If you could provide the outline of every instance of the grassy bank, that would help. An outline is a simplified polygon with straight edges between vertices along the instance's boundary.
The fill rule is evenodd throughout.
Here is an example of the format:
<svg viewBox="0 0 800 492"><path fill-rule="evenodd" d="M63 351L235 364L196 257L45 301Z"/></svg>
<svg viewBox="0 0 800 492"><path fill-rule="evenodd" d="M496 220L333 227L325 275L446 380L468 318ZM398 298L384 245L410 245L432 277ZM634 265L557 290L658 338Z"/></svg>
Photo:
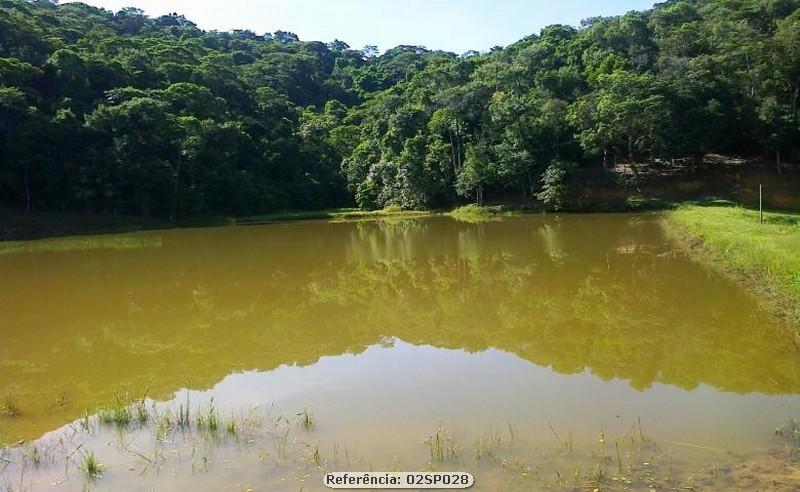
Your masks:
<svg viewBox="0 0 800 492"><path fill-rule="evenodd" d="M667 214L667 229L703 260L708 260L753 289L777 311L789 319L800 323L800 213L780 213L768 212L764 214L764 224L759 223L759 212L723 203L702 205L683 205Z"/></svg>
<svg viewBox="0 0 800 492"><path fill-rule="evenodd" d="M524 207L488 206L466 205L454 209L444 214L462 222L479 222L498 219L504 217L516 216L541 211L536 209Z"/></svg>

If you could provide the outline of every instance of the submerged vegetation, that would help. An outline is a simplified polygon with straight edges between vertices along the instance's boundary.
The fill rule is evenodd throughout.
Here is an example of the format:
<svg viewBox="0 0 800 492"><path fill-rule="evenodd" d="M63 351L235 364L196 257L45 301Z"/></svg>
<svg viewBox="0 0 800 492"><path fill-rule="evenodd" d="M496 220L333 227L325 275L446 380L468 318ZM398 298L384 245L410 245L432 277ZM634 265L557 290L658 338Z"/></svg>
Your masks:
<svg viewBox="0 0 800 492"><path fill-rule="evenodd" d="M697 252L737 278L747 283L756 290L758 296L771 303L775 309L795 321L800 322L800 244L800 213L765 212L761 223L758 211L725 204L707 204L703 205L685 205L669 213L667 223L671 231ZM800 337L795 341L800 345Z"/></svg>
<svg viewBox="0 0 800 492"><path fill-rule="evenodd" d="M1 0L0 9L0 154L6 157L0 177L0 205L16 210L92 213L117 217L155 217L170 223L186 217L237 216L354 205L364 209L447 209L469 201L481 205L510 195L555 210L573 208L575 184L613 186L635 191L648 176L644 164L661 172L675 167L690 172L708 153L738 153L768 159L778 174L797 156L800 13L797 0L677 0L658 3L653 9L610 17L587 17L580 26L552 25L507 46L458 54L405 45L378 52L375 47L353 48L341 41L302 41L293 32L204 31L179 13L152 18L134 7L113 12L74 2L60 4L46 0Z"/></svg>
<svg viewBox="0 0 800 492"><path fill-rule="evenodd" d="M312 425L302 425L305 432L298 433L290 420L283 416L273 417L253 409L241 416L218 424L229 431L221 435L211 431L218 418L213 399L209 406L193 408L191 413L198 416L190 427L177 426L177 415L186 411L182 408L173 411L169 405L153 404L141 426L110 432L97 415L88 426L69 426L55 436L24 447L0 449L0 485L12 491L59 469L64 482L74 470L80 473L87 487L102 479L104 487L125 488L133 478L139 486L155 485L163 469L170 469L169 479L179 485L219 473L222 479L283 489L294 481L302 488L310 480L320 480L325 472L354 469L395 470L470 471L478 475L476 486L481 489L526 490L545 488L564 490L699 490L721 486L728 490L750 490L769 485L777 491L788 491L800 484L789 466L798 459L798 424L794 420L778 430L772 451L743 456L692 444L652 439L645 432L640 418L626 432L611 439L601 428L593 446L573 446L573 433L569 431L564 439L551 423L547 425L556 439L558 446L536 447L516 424L494 427L475 437L474 456L461 456L461 445L476 435L463 428L456 432L442 424L422 442L429 452L396 457L392 465L361 453L353 453L344 441L323 442ZM160 433L161 421L171 421L167 438ZM304 423L312 421L308 409L298 413ZM135 401L129 408L130 415L139 412ZM707 454L698 461L697 449ZM94 450L86 448L90 442L97 446Z"/></svg>
<svg viewBox="0 0 800 492"><path fill-rule="evenodd" d="M439 427L433 434L424 441L429 447L431 462L440 464L457 459L459 454L455 440L444 427Z"/></svg>
<svg viewBox="0 0 800 492"><path fill-rule="evenodd" d="M783 437L786 449L792 459L796 461L800 461L800 420L792 420L785 426L777 430L778 434Z"/></svg>
<svg viewBox="0 0 800 492"><path fill-rule="evenodd" d="M15 417L20 415L20 410L16 401L12 396L5 396L0 398L0 416Z"/></svg>
<svg viewBox="0 0 800 492"><path fill-rule="evenodd" d="M316 423L313 414L307 406L302 412L298 414L300 426L307 431L311 431L315 429Z"/></svg>

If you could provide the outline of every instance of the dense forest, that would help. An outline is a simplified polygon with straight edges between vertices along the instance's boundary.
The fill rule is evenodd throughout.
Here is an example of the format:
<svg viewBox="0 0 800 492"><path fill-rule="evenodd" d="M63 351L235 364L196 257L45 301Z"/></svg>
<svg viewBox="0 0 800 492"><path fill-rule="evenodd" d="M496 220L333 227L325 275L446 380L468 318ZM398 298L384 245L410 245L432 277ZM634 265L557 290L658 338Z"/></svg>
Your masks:
<svg viewBox="0 0 800 492"><path fill-rule="evenodd" d="M555 210L567 205L569 179L588 170L606 172L621 186L637 186L639 162L693 161L709 153L738 153L769 158L779 173L782 160L798 158L800 74L800 0L670 0L643 12L584 20L579 28L554 24L509 46L458 54L400 45L381 54L373 47L353 49L344 42L303 42L292 32L204 31L178 13L152 19L133 7L115 13L78 3L59 5L49 1L0 0L0 206L16 209L90 212L177 218L214 214L252 214L283 209L310 209L354 204L367 210L392 205L408 209L434 208L514 194L534 199ZM613 176L616 163L626 163L629 173Z"/></svg>

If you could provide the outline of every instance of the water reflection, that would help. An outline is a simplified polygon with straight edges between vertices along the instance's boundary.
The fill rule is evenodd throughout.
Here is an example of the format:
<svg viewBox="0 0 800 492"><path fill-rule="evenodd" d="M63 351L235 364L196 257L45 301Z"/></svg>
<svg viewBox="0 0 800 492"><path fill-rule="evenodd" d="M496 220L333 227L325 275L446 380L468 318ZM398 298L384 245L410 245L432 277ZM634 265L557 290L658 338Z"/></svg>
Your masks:
<svg viewBox="0 0 800 492"><path fill-rule="evenodd" d="M800 392L800 364L779 322L760 310L755 301L737 286L677 254L666 241L655 216L593 215L589 216L535 217L476 224L459 223L446 218L346 223L313 222L236 228L181 230L141 234L153 248L22 252L0 256L0 391L14 397L22 416L0 419L0 441L34 437L82 415L85 409L112 399L121 388L166 400L180 387L210 388L231 373L315 364L321 357L360 353L395 336L409 344L478 353L497 350L533 364L555 376L572 374L621 384L632 393L666 386L674 389L643 393L655 406L680 389L744 394L795 395ZM480 392L504 385L509 375L496 375ZM335 386L338 369L332 365L327 375ZM718 405L736 407L736 395ZM601 398L620 397L611 390ZM713 413L718 407L696 410Z"/></svg>

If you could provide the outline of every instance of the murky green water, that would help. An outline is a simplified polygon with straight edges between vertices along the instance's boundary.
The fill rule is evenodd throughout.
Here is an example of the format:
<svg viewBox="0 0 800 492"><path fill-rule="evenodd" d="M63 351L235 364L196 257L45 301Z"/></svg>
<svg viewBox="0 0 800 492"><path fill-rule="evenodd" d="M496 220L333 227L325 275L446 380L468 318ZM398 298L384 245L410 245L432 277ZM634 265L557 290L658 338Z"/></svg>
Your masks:
<svg viewBox="0 0 800 492"><path fill-rule="evenodd" d="M474 443L499 431L530 464L548 448L595 451L601 436L619 440L642 427L650 438L671 445L691 463L703 451L747 453L768 447L774 429L800 414L800 358L781 322L759 308L758 301L732 282L682 256L664 236L657 216L611 215L527 217L477 224L460 223L448 218L337 223L313 222L231 228L161 231L110 239L34 243L20 251L0 253L0 398L13 401L17 416L0 416L0 442L36 439L127 393L177 405L188 397L196 409L214 406L222 417L262 412L270 423L310 408L316 421L313 431L300 432L306 450L320 446L322 459L312 459L316 471L343 460L344 448L360 469L420 469L431 464L426 438L441 427L452 437L461 460L476 453ZM316 490L320 482L277 459L273 440L270 450L241 450L243 444L227 445L204 471L183 450L185 473L132 473L137 456L123 451L105 458L112 466L97 487L183 488L197 480L210 488ZM33 484L77 488L81 480L63 480L64 466L27 473ZM131 432L129 439L148 455L153 452L152 433ZM86 438L85 447L108 448L109 434L99 429ZM65 428L39 441L56 443ZM484 470L487 482L496 471Z"/></svg>

